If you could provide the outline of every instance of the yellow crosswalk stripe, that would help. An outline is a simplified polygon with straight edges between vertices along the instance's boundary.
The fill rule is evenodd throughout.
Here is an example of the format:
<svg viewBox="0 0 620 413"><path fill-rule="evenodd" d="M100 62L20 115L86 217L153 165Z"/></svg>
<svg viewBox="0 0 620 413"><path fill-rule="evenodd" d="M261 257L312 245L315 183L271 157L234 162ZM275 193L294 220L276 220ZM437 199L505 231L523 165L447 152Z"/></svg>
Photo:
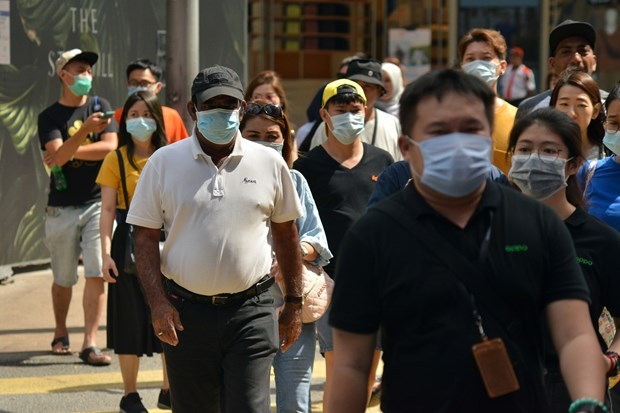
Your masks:
<svg viewBox="0 0 620 413"><path fill-rule="evenodd" d="M105 389L122 389L122 382L120 372L101 372L103 373L72 374L30 377L0 378L0 396L7 395L21 395L55 393L67 393ZM157 388L161 385L162 375L162 369L144 370L139 372L138 381L140 388ZM313 379L325 379L325 364L321 358L314 362ZM322 400L312 402L312 412L317 413L323 413ZM169 413L170 411L147 407L151 413ZM82 413L116 413L117 409L106 411L91 411ZM378 408L367 409L367 412L381 412ZM271 407L275 413L275 403Z"/></svg>
<svg viewBox="0 0 620 413"><path fill-rule="evenodd" d="M68 392L73 392L96 389L113 388L122 388L121 376L119 372L105 372L107 373L77 374L31 377L0 378L0 395L30 394L45 393ZM162 378L162 369L157 370L144 370L139 372L138 382L142 387L160 386ZM320 379L325 377L325 364L321 361L316 361L314 365L313 377Z"/></svg>

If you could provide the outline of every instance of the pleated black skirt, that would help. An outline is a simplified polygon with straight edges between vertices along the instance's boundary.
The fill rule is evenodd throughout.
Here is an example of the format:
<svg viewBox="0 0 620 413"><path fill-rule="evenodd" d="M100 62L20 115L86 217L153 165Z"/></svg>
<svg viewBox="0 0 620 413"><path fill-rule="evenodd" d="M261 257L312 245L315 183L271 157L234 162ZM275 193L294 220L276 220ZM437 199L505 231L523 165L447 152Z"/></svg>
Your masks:
<svg viewBox="0 0 620 413"><path fill-rule="evenodd" d="M130 226L124 222L124 216L119 214L118 224L113 236L111 248L111 254L119 271L116 283L109 283L108 292L107 321L107 347L114 350L114 354L144 355L151 356L155 353L162 353L161 341L157 338L152 327L150 311L146 301L137 275L129 275L123 273L126 234Z"/></svg>

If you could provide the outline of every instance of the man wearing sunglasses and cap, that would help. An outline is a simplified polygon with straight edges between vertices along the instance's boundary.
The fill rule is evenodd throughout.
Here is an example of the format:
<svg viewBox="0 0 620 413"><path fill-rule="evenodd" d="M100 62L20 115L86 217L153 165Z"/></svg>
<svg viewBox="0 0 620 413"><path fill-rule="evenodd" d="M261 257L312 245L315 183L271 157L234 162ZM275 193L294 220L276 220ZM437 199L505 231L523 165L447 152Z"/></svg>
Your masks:
<svg viewBox="0 0 620 413"><path fill-rule="evenodd" d="M301 257L295 221L303 212L286 164L278 152L243 139L239 131L239 116L246 108L241 81L233 70L219 65L201 70L193 81L188 111L196 124L191 137L160 149L151 157L140 178L126 221L136 226L137 266L146 297L151 309L154 329L162 341L170 380L171 400L175 412L265 412L270 410L269 381L270 368L278 346L278 324L284 352L294 343L301 331ZM269 275L273 248L286 285L285 305L278 322L275 317L274 299L269 290L274 281ZM163 225L167 238L160 260L159 232Z"/></svg>
<svg viewBox="0 0 620 413"><path fill-rule="evenodd" d="M99 221L101 206L101 191L95 181L104 157L118 146L116 123L103 115L112 109L107 100L97 96L88 96L92 83L92 66L98 61L98 54L74 49L62 53L55 62L55 68L62 87L61 97L57 102L45 109L38 117L38 133L46 164L53 169L46 211L45 241L50 253L53 276L52 299L56 326L52 343L52 353L58 355L71 354L66 319L71 300L72 288L78 281L77 265L81 254L84 266L85 282L83 304L85 324L84 338L79 356L87 364L101 366L110 364L111 358L101 352L96 343L97 331L105 303L105 292L101 269L102 268L99 231Z"/></svg>

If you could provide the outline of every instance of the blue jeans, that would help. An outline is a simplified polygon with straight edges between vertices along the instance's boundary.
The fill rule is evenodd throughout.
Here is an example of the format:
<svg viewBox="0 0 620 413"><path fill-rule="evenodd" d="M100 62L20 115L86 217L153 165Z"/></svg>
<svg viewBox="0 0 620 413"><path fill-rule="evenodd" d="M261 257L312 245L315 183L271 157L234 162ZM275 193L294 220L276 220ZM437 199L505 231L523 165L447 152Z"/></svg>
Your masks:
<svg viewBox="0 0 620 413"><path fill-rule="evenodd" d="M311 406L311 399L310 395L311 391L312 372L316 346L316 330L314 322L307 324L303 324L301 334L295 343L284 353L279 349L273 363L276 386L276 399L277 413L309 413L312 411Z"/></svg>

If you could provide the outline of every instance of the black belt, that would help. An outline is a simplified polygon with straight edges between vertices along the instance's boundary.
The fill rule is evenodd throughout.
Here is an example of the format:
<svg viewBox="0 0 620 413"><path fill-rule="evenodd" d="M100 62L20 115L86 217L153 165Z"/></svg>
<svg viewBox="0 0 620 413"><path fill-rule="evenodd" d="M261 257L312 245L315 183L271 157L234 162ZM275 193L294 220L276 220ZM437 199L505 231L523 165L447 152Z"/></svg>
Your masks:
<svg viewBox="0 0 620 413"><path fill-rule="evenodd" d="M250 298L257 296L269 289L273 284L275 279L266 274L260 281L251 287L243 291L226 295L225 293L212 296L201 295L194 293L180 286L170 279L164 279L164 284L168 294L191 301L210 304L216 306L224 306L243 302Z"/></svg>

